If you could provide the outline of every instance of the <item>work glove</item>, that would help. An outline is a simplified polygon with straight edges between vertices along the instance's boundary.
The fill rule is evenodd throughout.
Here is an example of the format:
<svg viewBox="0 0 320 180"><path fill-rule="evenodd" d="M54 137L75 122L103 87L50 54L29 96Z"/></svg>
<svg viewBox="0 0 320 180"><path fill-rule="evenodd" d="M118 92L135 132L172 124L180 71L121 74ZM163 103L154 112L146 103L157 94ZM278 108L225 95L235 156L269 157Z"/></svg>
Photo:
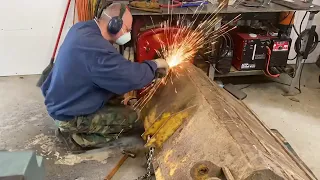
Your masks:
<svg viewBox="0 0 320 180"><path fill-rule="evenodd" d="M161 78L167 75L169 68L169 66L165 59L154 59L156 60L152 60L157 64L157 68L156 73L157 78Z"/></svg>

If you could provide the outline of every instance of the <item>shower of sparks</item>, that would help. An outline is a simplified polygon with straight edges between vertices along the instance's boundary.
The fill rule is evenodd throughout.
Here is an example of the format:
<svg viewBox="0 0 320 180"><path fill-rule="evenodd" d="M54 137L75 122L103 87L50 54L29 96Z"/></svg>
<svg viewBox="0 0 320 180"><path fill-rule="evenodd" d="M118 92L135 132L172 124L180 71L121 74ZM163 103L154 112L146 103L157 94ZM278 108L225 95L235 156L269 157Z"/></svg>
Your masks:
<svg viewBox="0 0 320 180"><path fill-rule="evenodd" d="M174 68L173 67L177 66L183 62L188 61L193 59L198 51L208 44L212 45L216 42L219 37L232 30L237 26L230 27L230 24L239 20L240 18L240 14L227 23L218 28L217 28L221 23L221 18L217 18L217 14L223 9L224 3L222 3L210 14L206 14L202 19L198 19L200 12L206 5L202 4L196 8L195 12L192 16L192 21L187 24L183 23L187 20L185 13L182 17L180 13L177 20L173 20L172 14L173 8L167 10L171 15L169 19L161 24L161 26L164 30L165 37L167 44L162 40L158 37L157 41L158 41L161 47L160 50L155 49L155 50L159 57L165 59L168 63L171 71L165 78L161 79L156 79L154 83L145 89L143 97L139 99L137 103L134 106L135 109L141 111L143 108L152 97L161 84L166 84L169 78L173 85L172 74L175 74L178 78L178 72L174 72ZM174 34L169 29L173 27L177 30ZM214 50L210 48L211 49L204 54L210 53ZM197 22L201 22L200 23L194 28ZM178 93L176 88L174 93ZM151 17L152 24L153 21Z"/></svg>
<svg viewBox="0 0 320 180"><path fill-rule="evenodd" d="M221 23L221 19L217 17L217 13L220 12L223 7L222 2L212 14L208 15L199 21L201 22L194 30L192 28L198 20L199 15L204 5L199 6L196 10L192 17L194 18L192 22L186 25L182 22L185 22L185 15L178 18L177 22L175 22L178 31L174 34L168 29L173 26L172 17L167 21L162 24L164 29L164 33L168 42L171 42L167 46L162 40L158 39L159 44L160 43L161 47L160 51L156 50L157 53L161 58L166 59L170 67L174 67L181 63L185 61L192 60L198 51L203 48L206 43L215 42L218 38L236 27L229 27L230 23L235 22L239 19L240 15L237 16L229 22L217 29L216 26Z"/></svg>

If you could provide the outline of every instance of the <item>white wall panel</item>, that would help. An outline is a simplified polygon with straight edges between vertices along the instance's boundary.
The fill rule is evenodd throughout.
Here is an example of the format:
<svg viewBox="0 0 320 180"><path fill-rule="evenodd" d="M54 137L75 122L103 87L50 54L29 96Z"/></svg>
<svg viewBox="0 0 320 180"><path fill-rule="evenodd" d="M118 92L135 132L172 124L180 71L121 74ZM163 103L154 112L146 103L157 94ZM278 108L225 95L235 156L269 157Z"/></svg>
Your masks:
<svg viewBox="0 0 320 180"><path fill-rule="evenodd" d="M67 2L67 0L30 0L26 1L16 0L11 0L2 2L0 8L0 76L33 74L40 74L43 69L48 65L63 16ZM60 44L63 40L63 38L68 30L72 25L73 21L74 3L73 0L68 13L67 20L64 29L62 38Z"/></svg>
<svg viewBox="0 0 320 180"><path fill-rule="evenodd" d="M0 76L33 74L40 74L43 69L48 65L53 49L60 25L66 5L67 0L30 0L26 1L20 0L12 0L2 2L0 8ZM64 36L71 26L73 22L74 0L72 0L67 19L64 29L60 44L63 40ZM310 55L307 62L315 62L320 52L320 46L318 46L316 50ZM295 22L296 27L299 29L300 21L305 12L301 11L296 13ZM318 25L317 31L320 36L320 14L315 16L314 24ZM290 57L294 57L296 54L291 48ZM296 37L294 31L291 34L294 43ZM320 0L314 0L314 3L320 5ZM305 27L307 20L302 26Z"/></svg>

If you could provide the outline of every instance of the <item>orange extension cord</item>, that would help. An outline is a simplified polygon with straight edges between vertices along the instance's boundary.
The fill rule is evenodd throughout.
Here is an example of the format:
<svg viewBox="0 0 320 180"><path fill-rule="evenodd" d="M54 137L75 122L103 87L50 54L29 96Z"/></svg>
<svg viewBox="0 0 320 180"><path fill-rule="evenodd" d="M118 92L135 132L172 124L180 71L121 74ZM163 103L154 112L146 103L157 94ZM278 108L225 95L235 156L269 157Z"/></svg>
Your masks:
<svg viewBox="0 0 320 180"><path fill-rule="evenodd" d="M98 0L77 0L75 1L77 10L78 17L78 21L86 21L94 18L94 11L97 1Z"/></svg>

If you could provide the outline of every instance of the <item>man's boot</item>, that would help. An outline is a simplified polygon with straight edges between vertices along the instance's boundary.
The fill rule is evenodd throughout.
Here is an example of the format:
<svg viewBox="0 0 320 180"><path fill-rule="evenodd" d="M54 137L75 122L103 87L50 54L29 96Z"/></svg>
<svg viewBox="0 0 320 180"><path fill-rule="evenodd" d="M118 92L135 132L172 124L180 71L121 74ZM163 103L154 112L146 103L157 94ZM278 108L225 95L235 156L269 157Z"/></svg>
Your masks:
<svg viewBox="0 0 320 180"><path fill-rule="evenodd" d="M75 142L72 138L72 135L70 133L66 132L61 132L59 128L58 127L55 131L55 133L56 137L62 141L66 146L68 150L69 151L73 154L77 154L84 153L87 149L82 147Z"/></svg>

